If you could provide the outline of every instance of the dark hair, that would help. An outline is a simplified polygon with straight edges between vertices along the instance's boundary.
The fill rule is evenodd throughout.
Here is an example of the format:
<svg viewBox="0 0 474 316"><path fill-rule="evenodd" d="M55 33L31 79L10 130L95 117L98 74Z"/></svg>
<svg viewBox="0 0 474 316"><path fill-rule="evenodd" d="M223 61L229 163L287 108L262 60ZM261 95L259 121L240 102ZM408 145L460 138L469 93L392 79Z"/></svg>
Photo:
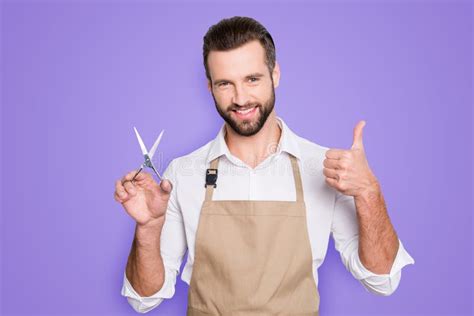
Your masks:
<svg viewBox="0 0 474 316"><path fill-rule="evenodd" d="M218 51L226 51L237 48L253 40L259 40L259 41L265 50L266 59L265 61L271 74L274 68L275 64L276 55L274 42L270 34L262 24L252 18L248 17L235 16L231 18L223 19L216 24L210 27L204 37L203 50L204 65L206 73L206 77L211 81L210 74L207 61L208 59L209 52L213 50Z"/></svg>

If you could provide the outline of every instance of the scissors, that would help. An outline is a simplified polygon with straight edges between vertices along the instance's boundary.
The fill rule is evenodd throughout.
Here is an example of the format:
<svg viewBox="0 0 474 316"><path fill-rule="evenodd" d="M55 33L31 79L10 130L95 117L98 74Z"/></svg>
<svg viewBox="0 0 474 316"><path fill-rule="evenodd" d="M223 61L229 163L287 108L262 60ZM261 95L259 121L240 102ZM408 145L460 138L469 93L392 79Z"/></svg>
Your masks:
<svg viewBox="0 0 474 316"><path fill-rule="evenodd" d="M134 181L137 175L146 167L153 169L153 170L160 180L161 182L162 178L161 176L155 167L152 161L152 159L159 144L163 134L164 130L162 130L149 152L148 151L145 146L141 137L136 128L134 126L135 133L137 137L142 153L144 156L145 162L141 165L139 169L134 176L131 181Z"/></svg>

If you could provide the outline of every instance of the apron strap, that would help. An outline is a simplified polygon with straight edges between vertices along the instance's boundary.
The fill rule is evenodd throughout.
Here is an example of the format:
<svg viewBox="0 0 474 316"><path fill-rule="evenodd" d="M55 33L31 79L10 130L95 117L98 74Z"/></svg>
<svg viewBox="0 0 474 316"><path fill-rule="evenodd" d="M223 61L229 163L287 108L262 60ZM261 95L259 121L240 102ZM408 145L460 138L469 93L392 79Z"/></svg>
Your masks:
<svg viewBox="0 0 474 316"><path fill-rule="evenodd" d="M205 200L207 201L211 201L214 189L214 185L206 185L206 191ZM218 169L219 157L218 157L211 161L210 165L210 169Z"/></svg>
<svg viewBox="0 0 474 316"><path fill-rule="evenodd" d="M290 154L289 155L292 167L294 181L295 185L296 197L296 201L300 202L304 200L301 175L299 167L298 166L298 162L296 157ZM206 191L205 200L211 202L214 189L214 185L206 185ZM218 169L219 157L218 157L211 161L210 166L211 169Z"/></svg>
<svg viewBox="0 0 474 316"><path fill-rule="evenodd" d="M302 182L299 166L298 168L298 162L296 157L290 154L289 155L291 161L295 186L296 196L296 201L300 202L304 200Z"/></svg>

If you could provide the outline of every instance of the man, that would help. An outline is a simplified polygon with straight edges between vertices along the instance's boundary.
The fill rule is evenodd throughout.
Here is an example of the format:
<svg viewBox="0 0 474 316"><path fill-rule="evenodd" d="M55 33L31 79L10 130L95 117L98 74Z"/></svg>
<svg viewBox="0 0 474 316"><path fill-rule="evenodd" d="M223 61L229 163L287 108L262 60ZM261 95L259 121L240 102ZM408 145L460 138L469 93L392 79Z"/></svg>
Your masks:
<svg viewBox="0 0 474 316"><path fill-rule="evenodd" d="M164 180L158 185L149 174L142 173L132 182L134 170L116 182L115 198L136 222L136 231L125 273L122 293L137 312L147 312L174 295L176 279L186 248L189 256L180 278L189 284L187 315L318 315L319 307L318 277L317 270L324 260L331 232L345 267L369 290L380 295L390 295L398 287L403 266L414 262L399 240L389 218L379 183L367 164L362 138L363 120L355 126L352 149L328 149L294 134L275 112L275 88L279 86L280 70L276 59L274 42L266 29L252 18L234 17L221 21L210 28L204 38L203 54L208 86L215 102L216 109L225 121L216 138L190 154L174 159L164 173Z"/></svg>

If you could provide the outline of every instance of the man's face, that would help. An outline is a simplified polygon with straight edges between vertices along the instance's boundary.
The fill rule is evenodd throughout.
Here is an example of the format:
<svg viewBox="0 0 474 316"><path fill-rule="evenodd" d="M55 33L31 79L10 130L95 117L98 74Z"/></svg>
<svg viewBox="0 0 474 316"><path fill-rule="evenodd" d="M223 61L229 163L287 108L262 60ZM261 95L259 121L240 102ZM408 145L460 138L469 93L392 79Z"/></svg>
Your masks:
<svg viewBox="0 0 474 316"><path fill-rule="evenodd" d="M265 62L265 50L258 40L254 40L238 48L226 52L216 51L211 51L208 56L208 65L212 82L207 83L213 97L217 111L236 133L243 136L250 136L256 134L262 127L273 110L275 101L275 95L274 88L278 86L279 80L279 67L277 63L272 73L273 79Z"/></svg>

